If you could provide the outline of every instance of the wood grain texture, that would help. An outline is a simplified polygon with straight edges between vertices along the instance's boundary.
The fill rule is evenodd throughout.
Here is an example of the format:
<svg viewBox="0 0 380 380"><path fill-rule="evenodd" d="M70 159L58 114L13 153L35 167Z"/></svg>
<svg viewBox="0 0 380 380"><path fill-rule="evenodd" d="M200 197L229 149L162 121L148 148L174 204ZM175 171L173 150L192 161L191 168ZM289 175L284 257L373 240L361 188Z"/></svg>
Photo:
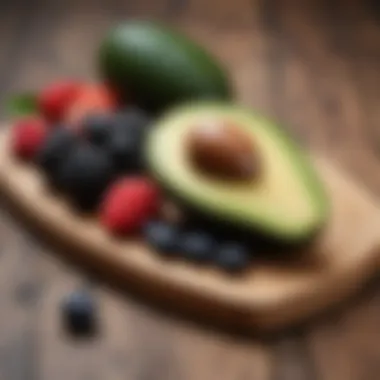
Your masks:
<svg viewBox="0 0 380 380"><path fill-rule="evenodd" d="M190 32L223 59L233 73L242 101L281 120L305 143L326 151L380 197L379 165L380 31L380 14L377 0L239 0L235 1L221 0L67 0L0 0L0 99L4 100L12 92L44 84L60 76L95 77L90 56L96 49L97 40L104 30L115 22L131 17L140 16L170 21ZM0 378L58 380L72 364L75 368L70 374L74 380L99 378L95 372L85 372L89 361L80 360L82 354L95 357L92 363L102 376L111 379L197 379L201 378L229 380L252 379L265 380L306 379L360 380L377 378L379 353L378 324L380 313L378 307L379 283L375 283L362 298L300 330L266 343L214 333L167 316L158 311L138 304L127 296L104 289L99 291L105 319L111 330L99 346L85 354L86 347L63 339L59 332L56 309L61 296L71 289L72 284L82 281L83 273L52 259L51 248L43 248L6 214L2 212L0 225L1 253L0 341ZM155 352L165 346L169 347L161 357ZM165 368L173 368L172 374L165 373ZM97 365L96 358L107 357Z"/></svg>

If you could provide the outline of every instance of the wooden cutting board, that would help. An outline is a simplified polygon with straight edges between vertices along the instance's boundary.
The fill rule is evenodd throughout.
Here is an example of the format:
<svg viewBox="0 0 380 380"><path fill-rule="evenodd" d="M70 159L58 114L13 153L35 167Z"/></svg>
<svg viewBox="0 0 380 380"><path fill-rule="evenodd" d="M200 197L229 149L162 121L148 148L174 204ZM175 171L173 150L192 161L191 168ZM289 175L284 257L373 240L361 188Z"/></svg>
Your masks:
<svg viewBox="0 0 380 380"><path fill-rule="evenodd" d="M140 291L164 304L169 302L172 307L216 322L225 321L241 328L254 329L275 329L299 322L342 300L357 290L377 269L380 262L380 207L367 192L347 176L324 160L316 157L315 162L325 182L332 201L332 214L328 224L312 248L299 261L258 263L241 276L233 276L223 273L215 268L197 266L179 259L171 260L163 258L148 248L143 241L120 240L110 237L97 222L96 217L83 216L75 213L64 200L49 192L42 177L36 168L19 162L12 157L9 151L9 133L4 128L0 135L0 189L9 203L17 208L31 224L65 248L62 252L78 257L87 265L98 270L112 281L137 286Z"/></svg>

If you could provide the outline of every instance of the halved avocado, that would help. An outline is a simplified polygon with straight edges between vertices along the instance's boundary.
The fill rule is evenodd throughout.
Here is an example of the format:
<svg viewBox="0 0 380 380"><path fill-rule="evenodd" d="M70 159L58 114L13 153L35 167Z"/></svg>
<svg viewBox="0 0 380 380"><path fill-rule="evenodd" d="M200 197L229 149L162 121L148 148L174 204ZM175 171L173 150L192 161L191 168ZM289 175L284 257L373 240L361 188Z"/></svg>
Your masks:
<svg viewBox="0 0 380 380"><path fill-rule="evenodd" d="M243 229L273 237L276 240L293 243L303 241L320 229L328 215L328 200L322 184L306 154L302 150L282 129L268 119L240 106L215 103L203 103L183 106L174 110L162 118L149 134L146 149L148 166L161 184L189 206L209 218L214 218ZM227 121L244 133L247 139L252 141L256 154L251 159L258 159L259 168L258 175L246 181L236 181L208 176L197 167L191 159L188 150L188 139L192 129L201 124L204 120Z"/></svg>

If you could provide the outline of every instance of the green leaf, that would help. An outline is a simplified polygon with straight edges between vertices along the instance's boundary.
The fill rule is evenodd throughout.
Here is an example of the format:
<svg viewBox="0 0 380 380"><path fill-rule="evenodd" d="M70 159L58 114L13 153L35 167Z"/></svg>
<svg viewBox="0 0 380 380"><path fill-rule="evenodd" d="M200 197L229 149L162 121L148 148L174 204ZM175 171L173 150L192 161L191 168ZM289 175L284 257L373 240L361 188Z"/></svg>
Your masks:
<svg viewBox="0 0 380 380"><path fill-rule="evenodd" d="M12 97L8 101L6 107L6 112L9 117L17 117L38 114L38 108L36 95L31 93L25 93L23 94L19 94Z"/></svg>

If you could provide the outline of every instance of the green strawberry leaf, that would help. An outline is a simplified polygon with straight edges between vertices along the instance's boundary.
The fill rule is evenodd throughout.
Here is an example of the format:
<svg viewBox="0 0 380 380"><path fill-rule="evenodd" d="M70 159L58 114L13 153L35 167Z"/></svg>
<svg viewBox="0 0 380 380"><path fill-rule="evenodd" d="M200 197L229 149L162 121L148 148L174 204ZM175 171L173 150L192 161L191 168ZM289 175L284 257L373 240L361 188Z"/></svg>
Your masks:
<svg viewBox="0 0 380 380"><path fill-rule="evenodd" d="M8 100L6 107L6 111L8 116L13 117L17 117L30 115L34 115L38 113L38 107L36 95L31 93L25 93L23 94L19 94L12 97Z"/></svg>

